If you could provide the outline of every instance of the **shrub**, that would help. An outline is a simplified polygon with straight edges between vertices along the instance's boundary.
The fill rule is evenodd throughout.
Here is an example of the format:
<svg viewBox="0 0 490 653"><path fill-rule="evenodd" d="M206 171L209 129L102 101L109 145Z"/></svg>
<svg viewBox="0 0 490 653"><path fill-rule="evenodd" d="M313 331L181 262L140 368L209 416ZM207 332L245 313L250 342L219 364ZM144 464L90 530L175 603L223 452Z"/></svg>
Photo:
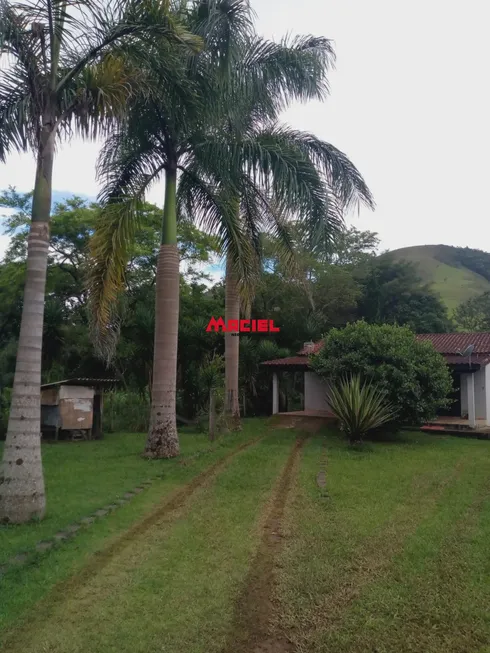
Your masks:
<svg viewBox="0 0 490 653"><path fill-rule="evenodd" d="M115 391L106 393L104 397L103 430L107 432L147 432L149 425L150 400L148 395L127 391Z"/></svg>
<svg viewBox="0 0 490 653"><path fill-rule="evenodd" d="M342 428L352 444L359 443L367 432L377 429L394 420L396 413L395 409L386 399L385 393L372 383L362 383L360 375L355 375L350 378L346 378L331 386L328 394L328 398L332 412L339 420Z"/></svg>
<svg viewBox="0 0 490 653"><path fill-rule="evenodd" d="M323 347L317 355L312 358L312 368L325 379L334 383L347 376L359 374L367 381L373 382L380 391L384 392L387 400L396 411L398 424L420 425L435 417L439 409L450 404L448 396L452 389L452 382L449 370L443 358L434 348L430 342L418 341L410 328L390 325L371 325L362 321L347 325L344 329L332 329L325 338Z"/></svg>

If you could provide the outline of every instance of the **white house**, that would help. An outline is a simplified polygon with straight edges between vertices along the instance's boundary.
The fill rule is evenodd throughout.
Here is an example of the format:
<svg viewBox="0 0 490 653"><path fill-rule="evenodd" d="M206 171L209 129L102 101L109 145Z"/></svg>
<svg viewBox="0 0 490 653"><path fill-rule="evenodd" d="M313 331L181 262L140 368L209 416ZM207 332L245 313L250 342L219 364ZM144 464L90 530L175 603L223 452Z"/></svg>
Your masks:
<svg viewBox="0 0 490 653"><path fill-rule="evenodd" d="M416 336L420 340L429 340L435 348L445 359L452 373L455 390L453 397L454 403L445 413L441 413L439 421L449 423L457 423L472 429L490 426L490 333L451 333L449 334L423 334ZM262 363L273 371L273 392L272 411L274 415L280 412L279 399L279 392L281 372L290 371L301 372L304 376L304 405L301 414L322 416L330 414L326 396L329 385L311 370L309 357L321 349L323 342L314 343L310 342L305 344L297 356ZM462 356L460 352L465 352L470 346L474 347L471 356Z"/></svg>

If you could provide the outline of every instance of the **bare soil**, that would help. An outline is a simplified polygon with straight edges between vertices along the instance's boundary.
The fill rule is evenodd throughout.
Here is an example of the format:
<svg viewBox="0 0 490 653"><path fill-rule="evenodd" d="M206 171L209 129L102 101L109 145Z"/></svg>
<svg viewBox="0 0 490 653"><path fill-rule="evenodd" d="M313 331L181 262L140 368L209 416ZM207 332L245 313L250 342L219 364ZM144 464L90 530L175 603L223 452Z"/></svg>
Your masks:
<svg viewBox="0 0 490 653"><path fill-rule="evenodd" d="M298 437L276 486L271 500L266 508L270 509L263 522L261 543L253 561L242 592L237 601L235 608L235 618L231 635L222 653L288 653L294 649L286 634L273 632L271 627L272 619L275 609L273 598L275 583L275 571L278 555L282 547L284 535L282 527L285 507L290 489L298 468L301 450L305 443L305 437Z"/></svg>

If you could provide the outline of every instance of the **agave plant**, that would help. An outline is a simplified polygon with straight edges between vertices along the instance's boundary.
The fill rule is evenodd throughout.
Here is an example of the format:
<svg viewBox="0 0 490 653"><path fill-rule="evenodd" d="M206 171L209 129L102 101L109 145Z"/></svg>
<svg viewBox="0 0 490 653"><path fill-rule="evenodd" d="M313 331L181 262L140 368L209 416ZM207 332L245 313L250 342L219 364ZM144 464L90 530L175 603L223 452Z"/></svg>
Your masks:
<svg viewBox="0 0 490 653"><path fill-rule="evenodd" d="M396 414L394 406L386 400L385 393L374 384L370 382L362 382L360 375L355 375L349 378L344 378L337 384L332 386L326 394L332 411L339 421L343 430L352 444L362 441L362 437L368 432L378 428L393 420Z"/></svg>

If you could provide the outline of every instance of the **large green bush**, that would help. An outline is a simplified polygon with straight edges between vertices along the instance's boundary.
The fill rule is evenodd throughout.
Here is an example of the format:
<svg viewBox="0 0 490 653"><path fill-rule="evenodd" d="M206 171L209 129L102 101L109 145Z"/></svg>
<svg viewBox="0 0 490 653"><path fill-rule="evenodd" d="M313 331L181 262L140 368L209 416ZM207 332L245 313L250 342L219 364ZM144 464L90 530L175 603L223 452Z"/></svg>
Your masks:
<svg viewBox="0 0 490 653"><path fill-rule="evenodd" d="M435 417L439 409L449 404L448 396L452 389L452 382L449 370L443 358L433 347L431 342L419 342L409 328L390 325L371 325L361 321L347 326L343 329L332 329L326 336L322 350L312 358L312 368L326 380L335 382L346 376L358 374L365 380L374 382L378 388L384 392L387 400L397 410L397 419L400 424L420 425Z"/></svg>

